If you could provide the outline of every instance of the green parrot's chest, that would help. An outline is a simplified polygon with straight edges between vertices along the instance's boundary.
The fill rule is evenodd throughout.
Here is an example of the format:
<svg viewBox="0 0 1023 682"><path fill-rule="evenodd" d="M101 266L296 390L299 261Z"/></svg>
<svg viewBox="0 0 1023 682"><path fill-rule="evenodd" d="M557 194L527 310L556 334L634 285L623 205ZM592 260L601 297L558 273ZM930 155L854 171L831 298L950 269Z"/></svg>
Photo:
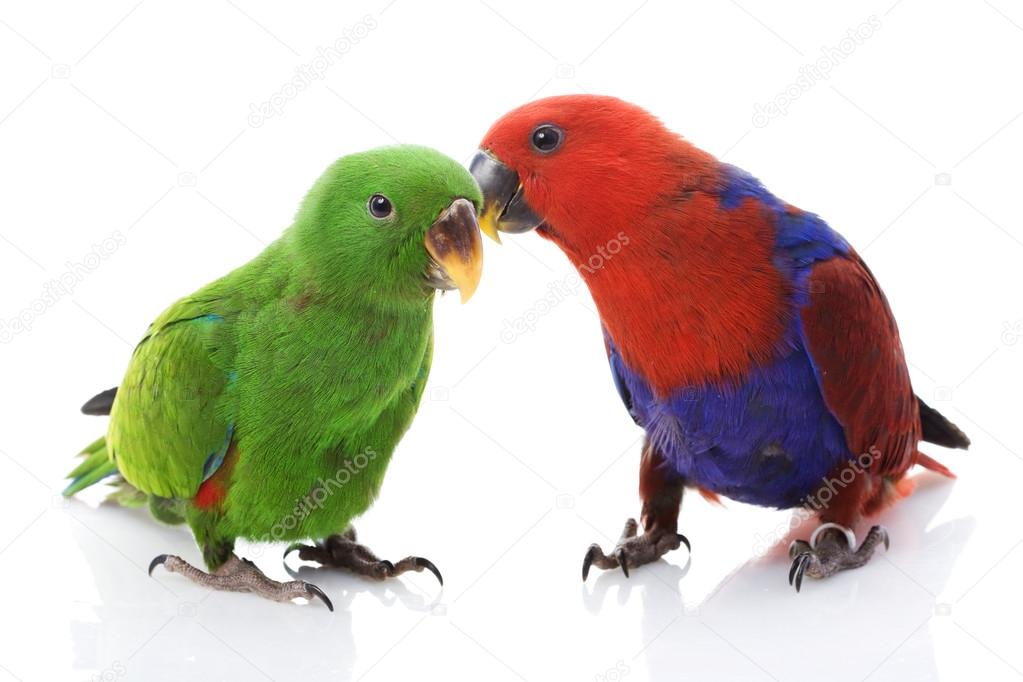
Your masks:
<svg viewBox="0 0 1023 682"><path fill-rule="evenodd" d="M264 541L287 541L305 538L321 538L344 530L354 517L365 511L377 496L395 447L413 420L418 401L411 386L382 412L376 422L369 428L357 434L349 434L336 445L311 456L297 467L294 473L275 479L264 479L258 490L259 499L255 507L248 507L241 515L234 512L234 500L229 499L228 515L241 521L237 534ZM242 499L258 492L254 490L237 496Z"/></svg>
<svg viewBox="0 0 1023 682"><path fill-rule="evenodd" d="M328 333L311 333L307 327L298 334L264 340L264 351L251 359L259 368L248 369L244 353L239 357L242 373L238 377L236 429L239 457L225 506L225 522L240 536L266 540L285 540L323 536L343 531L353 517L366 510L376 496L393 451L415 416L429 370L432 348L432 324L430 319L380 319Z"/></svg>

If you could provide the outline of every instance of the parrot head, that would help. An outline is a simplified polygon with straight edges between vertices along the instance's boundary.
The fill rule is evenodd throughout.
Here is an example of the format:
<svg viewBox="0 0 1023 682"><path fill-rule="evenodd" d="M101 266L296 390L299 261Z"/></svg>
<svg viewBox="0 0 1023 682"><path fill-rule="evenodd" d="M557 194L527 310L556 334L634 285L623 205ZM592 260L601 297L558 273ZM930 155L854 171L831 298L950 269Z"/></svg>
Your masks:
<svg viewBox="0 0 1023 682"><path fill-rule="evenodd" d="M356 287L388 300L420 300L438 290L459 289L463 304L475 293L482 271L482 245L476 214L483 198L472 176L457 162L430 148L408 145L396 145L344 156L327 169L310 191L299 210L292 232L298 255L315 274L318 281L347 292Z"/></svg>
<svg viewBox="0 0 1023 682"><path fill-rule="evenodd" d="M499 242L499 232L517 233L534 229L573 251L591 248L641 216L649 215L660 197L678 189L677 163L702 162L703 153L666 128L656 117L639 107L612 97L588 95L554 96L528 103L504 115L490 128L469 168L482 189L484 201L480 216L481 230Z"/></svg>

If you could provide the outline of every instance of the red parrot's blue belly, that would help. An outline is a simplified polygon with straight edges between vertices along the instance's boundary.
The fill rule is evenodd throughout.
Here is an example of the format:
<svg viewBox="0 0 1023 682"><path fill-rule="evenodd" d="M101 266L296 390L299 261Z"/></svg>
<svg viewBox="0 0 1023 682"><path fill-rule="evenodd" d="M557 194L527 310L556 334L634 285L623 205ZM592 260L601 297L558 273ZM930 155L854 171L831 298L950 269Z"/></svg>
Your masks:
<svg viewBox="0 0 1023 682"><path fill-rule="evenodd" d="M844 431L824 404L810 360L800 348L787 357L754 370L744 380L730 384L685 386L664 400L656 397L642 378L628 369L609 340L610 362L621 392L627 396L631 414L647 433L651 441L687 482L743 502L784 509L805 504L826 478L855 457L846 446Z"/></svg>
<svg viewBox="0 0 1023 682"><path fill-rule="evenodd" d="M685 385L657 392L640 372L627 366L606 328L605 339L616 386L635 420L646 430L651 441L687 482L743 502L781 508L800 505L843 466L862 453L850 453L843 428L825 404L812 355L807 349L798 311L809 301L808 277L813 264L846 256L850 247L821 218L783 204L746 172L724 165L720 209L728 213L749 200L759 204L775 229L771 266L782 276L792 292L776 316L789 321L782 339L746 339L749 343L777 349L771 361L758 363L737 377ZM666 322L682 327L694 323L683 316ZM660 291L671 291L673 282L663 282ZM642 354L642 348L630 348L631 358ZM686 353L692 349L678 348L673 352ZM743 295L740 282L735 295Z"/></svg>

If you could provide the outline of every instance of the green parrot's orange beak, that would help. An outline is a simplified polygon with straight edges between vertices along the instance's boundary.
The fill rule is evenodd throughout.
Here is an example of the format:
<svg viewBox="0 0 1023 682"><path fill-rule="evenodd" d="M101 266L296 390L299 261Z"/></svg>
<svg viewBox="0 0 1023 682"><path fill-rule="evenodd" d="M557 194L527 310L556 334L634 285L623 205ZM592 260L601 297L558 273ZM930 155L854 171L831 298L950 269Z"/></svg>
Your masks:
<svg viewBox="0 0 1023 682"><path fill-rule="evenodd" d="M495 241L500 243L499 232L520 233L534 229L543 223L542 219L534 212L525 199L520 179L517 173L488 151L480 150L470 162L470 171L482 191L484 200L480 216L481 230Z"/></svg>
<svg viewBox="0 0 1023 682"><path fill-rule="evenodd" d="M467 302L475 292L481 278L483 257L482 242L473 204L468 199L460 198L444 209L426 233L425 246L432 259L427 278L430 285L439 289L459 289L462 303Z"/></svg>

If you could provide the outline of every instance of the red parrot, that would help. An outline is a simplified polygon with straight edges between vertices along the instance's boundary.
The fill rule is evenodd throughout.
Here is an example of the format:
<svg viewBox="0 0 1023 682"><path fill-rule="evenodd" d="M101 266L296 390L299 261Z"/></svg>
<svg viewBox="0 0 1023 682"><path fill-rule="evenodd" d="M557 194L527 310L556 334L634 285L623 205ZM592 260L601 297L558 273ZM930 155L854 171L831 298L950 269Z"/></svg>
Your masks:
<svg viewBox="0 0 1023 682"><path fill-rule="evenodd" d="M809 539L792 542L789 581L799 591L804 576L820 578L868 563L877 544L889 545L886 529L874 525L857 547L852 527L864 517L912 491L906 472L916 464L952 477L950 471L918 450L920 440L966 449L968 437L913 393L895 320L877 281L855 250L819 217L781 201L749 174L697 148L642 108L611 97L575 95L546 98L521 106L499 119L486 134L470 168L485 195L480 227L496 239L499 233L534 230L560 247L583 277L597 306L614 383L632 418L645 430L639 480L643 534L631 518L610 556L594 543L584 557L583 580L592 565L629 571L689 542L677 529L684 489L774 508L806 508L822 522Z"/></svg>

